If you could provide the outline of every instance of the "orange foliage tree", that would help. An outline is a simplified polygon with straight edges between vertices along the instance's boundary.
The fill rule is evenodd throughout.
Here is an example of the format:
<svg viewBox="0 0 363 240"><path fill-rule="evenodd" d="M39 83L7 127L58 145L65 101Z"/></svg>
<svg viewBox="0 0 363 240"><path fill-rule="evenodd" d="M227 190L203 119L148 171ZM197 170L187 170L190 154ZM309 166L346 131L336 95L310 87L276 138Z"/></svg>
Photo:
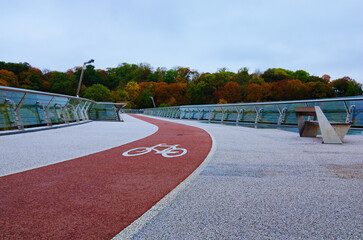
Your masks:
<svg viewBox="0 0 363 240"><path fill-rule="evenodd" d="M17 77L13 72L3 69L1 70L0 71L0 85L5 86L15 87L19 87L19 85Z"/></svg>
<svg viewBox="0 0 363 240"><path fill-rule="evenodd" d="M269 83L264 83L260 85L258 84L250 84L247 89L247 96L246 98L248 102L256 102L267 101L271 100L271 84Z"/></svg>
<svg viewBox="0 0 363 240"><path fill-rule="evenodd" d="M169 92L169 98L170 96L168 103L170 105L179 105L187 103L187 84L185 83L171 83L173 84L169 84L168 88Z"/></svg>
<svg viewBox="0 0 363 240"><path fill-rule="evenodd" d="M287 79L272 83L271 88L271 98L268 100L289 100L302 99L306 99L308 96L308 89L307 85L303 84L300 80L296 79Z"/></svg>
<svg viewBox="0 0 363 240"><path fill-rule="evenodd" d="M164 82L157 82L159 83L155 83L154 88L154 93L153 91L154 98L156 105L160 105L162 103L167 103L169 100L170 96L168 86L168 84Z"/></svg>
<svg viewBox="0 0 363 240"><path fill-rule="evenodd" d="M235 103L241 100L241 90L240 86L237 82L231 81L232 82L228 82L224 87L220 88L220 89L219 93L221 98L225 100L229 103Z"/></svg>

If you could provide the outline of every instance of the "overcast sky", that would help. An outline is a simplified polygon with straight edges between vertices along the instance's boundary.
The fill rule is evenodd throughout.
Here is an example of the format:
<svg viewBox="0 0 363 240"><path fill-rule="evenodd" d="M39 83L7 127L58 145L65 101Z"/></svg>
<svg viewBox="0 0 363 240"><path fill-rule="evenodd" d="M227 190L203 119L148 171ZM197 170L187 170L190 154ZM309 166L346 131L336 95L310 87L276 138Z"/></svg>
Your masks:
<svg viewBox="0 0 363 240"><path fill-rule="evenodd" d="M97 1L59 0L0 0L0 61L13 62L27 62L36 68L63 71L80 65L91 58L95 59L94 67L102 69L114 67L121 63L149 63L153 67L165 67L169 69L176 66L190 67L201 72L216 72L218 68L225 67L235 72L242 67L248 67L251 73L257 70L264 71L268 68L279 67L295 71L301 69L318 76L329 74L333 79L348 76L363 84L363 0L198 0L102 0Z"/></svg>

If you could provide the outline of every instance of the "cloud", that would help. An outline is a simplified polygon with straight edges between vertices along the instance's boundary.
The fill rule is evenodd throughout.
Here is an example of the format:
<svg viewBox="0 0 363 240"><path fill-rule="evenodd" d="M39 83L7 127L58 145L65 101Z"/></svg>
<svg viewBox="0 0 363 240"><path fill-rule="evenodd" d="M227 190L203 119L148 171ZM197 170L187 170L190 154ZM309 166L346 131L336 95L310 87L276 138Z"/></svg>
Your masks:
<svg viewBox="0 0 363 240"><path fill-rule="evenodd" d="M24 1L17 0L3 2L0 11L0 21L4 23L0 39L1 61L28 62L36 67L63 71L81 64L90 58L94 58L96 67L101 68L114 67L123 62L135 63L146 62L155 67L162 66L169 68L176 66L184 66L204 72L213 72L222 67L226 67L234 71L245 66L252 70L257 69L265 70L270 67L280 67L292 70L303 69L315 75L330 74L333 79L348 75L363 84L363 49L360 44L363 40L363 32L362 28L363 18L360 12L363 6L363 2L357 0L337 1L288 0L266 1L261 0L191 1L158 0L154 1L141 0L129 1L55 1Z"/></svg>

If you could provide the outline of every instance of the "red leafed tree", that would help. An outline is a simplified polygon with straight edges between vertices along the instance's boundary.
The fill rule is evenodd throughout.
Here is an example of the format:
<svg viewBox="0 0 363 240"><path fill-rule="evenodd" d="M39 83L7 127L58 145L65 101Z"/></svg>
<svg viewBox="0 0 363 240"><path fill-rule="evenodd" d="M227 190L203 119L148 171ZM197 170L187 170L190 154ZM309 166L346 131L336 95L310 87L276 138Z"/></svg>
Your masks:
<svg viewBox="0 0 363 240"><path fill-rule="evenodd" d="M241 90L240 86L237 82L231 81L232 82L228 82L225 86L221 88L220 93L220 97L227 101L229 103L235 103L241 100Z"/></svg>

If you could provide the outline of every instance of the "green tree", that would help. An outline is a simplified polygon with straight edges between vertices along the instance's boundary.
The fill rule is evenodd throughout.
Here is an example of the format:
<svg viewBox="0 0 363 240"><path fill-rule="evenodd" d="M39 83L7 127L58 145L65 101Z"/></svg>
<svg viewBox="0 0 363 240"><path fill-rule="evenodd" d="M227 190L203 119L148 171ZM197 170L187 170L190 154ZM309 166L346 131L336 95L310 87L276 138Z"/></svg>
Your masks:
<svg viewBox="0 0 363 240"><path fill-rule="evenodd" d="M47 73L46 76L50 85L50 91L54 93L64 94L71 95L75 95L76 91L76 84L72 84L72 83L67 73L66 73L54 71L53 72Z"/></svg>
<svg viewBox="0 0 363 240"><path fill-rule="evenodd" d="M265 71L262 75L262 79L263 78L265 82L277 82L285 79L289 79L289 74L292 75L292 73L291 71L280 68L269 68L269 69Z"/></svg>
<svg viewBox="0 0 363 240"><path fill-rule="evenodd" d="M188 90L188 94L190 97L191 104L202 104L206 102L205 91L206 83L203 81L199 81L201 82L193 82L190 84L189 85Z"/></svg>
<svg viewBox="0 0 363 240"><path fill-rule="evenodd" d="M20 73L19 72L18 78L19 84L21 88L31 89L36 90L40 90L42 81L40 77L35 73L31 71L24 71Z"/></svg>
<svg viewBox="0 0 363 240"><path fill-rule="evenodd" d="M352 96L359 95L359 92L361 88L361 84L358 83L354 80L349 77L345 77L332 81L331 84L332 88L333 88L339 97L348 96Z"/></svg>
<svg viewBox="0 0 363 240"><path fill-rule="evenodd" d="M248 68L244 67L245 68L240 68L237 73L231 76L231 80L235 82L236 82L241 85L248 84L249 80L251 79L251 75L248 72Z"/></svg>
<svg viewBox="0 0 363 240"><path fill-rule="evenodd" d="M309 80L310 74L307 72L303 70L297 70L296 72L292 74L294 79L298 79L304 83L308 82Z"/></svg>
<svg viewBox="0 0 363 240"><path fill-rule="evenodd" d="M82 80L82 84L86 86L87 87L89 87L95 84L98 84L107 85L107 81L103 78L101 73L98 71L96 71L94 66L92 65L87 65L84 71L84 74ZM75 78L79 80L81 75L82 68L77 68L73 75Z"/></svg>
<svg viewBox="0 0 363 240"><path fill-rule="evenodd" d="M84 94L84 97L95 101L110 101L111 99L111 93L109 89L103 85L101 84L95 84L88 88L87 88Z"/></svg>
<svg viewBox="0 0 363 240"><path fill-rule="evenodd" d="M8 63L1 61L0 62L0 70L3 69L13 72L15 75L19 75L21 72L25 72L29 70L30 66L29 64L25 62L23 63L12 63L8 62Z"/></svg>
<svg viewBox="0 0 363 240"><path fill-rule="evenodd" d="M173 83L175 82L175 78L177 78L179 76L177 71L173 69L171 69L167 71L164 79L164 82L169 83L167 84Z"/></svg>
<svg viewBox="0 0 363 240"><path fill-rule="evenodd" d="M140 102L139 107L142 108L148 108L153 107L152 98L151 100L152 94L152 92L148 90L145 90L140 92Z"/></svg>
<svg viewBox="0 0 363 240"><path fill-rule="evenodd" d="M325 83L318 81L316 82L308 82L307 85L309 89L309 98L314 99L323 98L327 98L334 97L336 94L332 88L326 83Z"/></svg>

